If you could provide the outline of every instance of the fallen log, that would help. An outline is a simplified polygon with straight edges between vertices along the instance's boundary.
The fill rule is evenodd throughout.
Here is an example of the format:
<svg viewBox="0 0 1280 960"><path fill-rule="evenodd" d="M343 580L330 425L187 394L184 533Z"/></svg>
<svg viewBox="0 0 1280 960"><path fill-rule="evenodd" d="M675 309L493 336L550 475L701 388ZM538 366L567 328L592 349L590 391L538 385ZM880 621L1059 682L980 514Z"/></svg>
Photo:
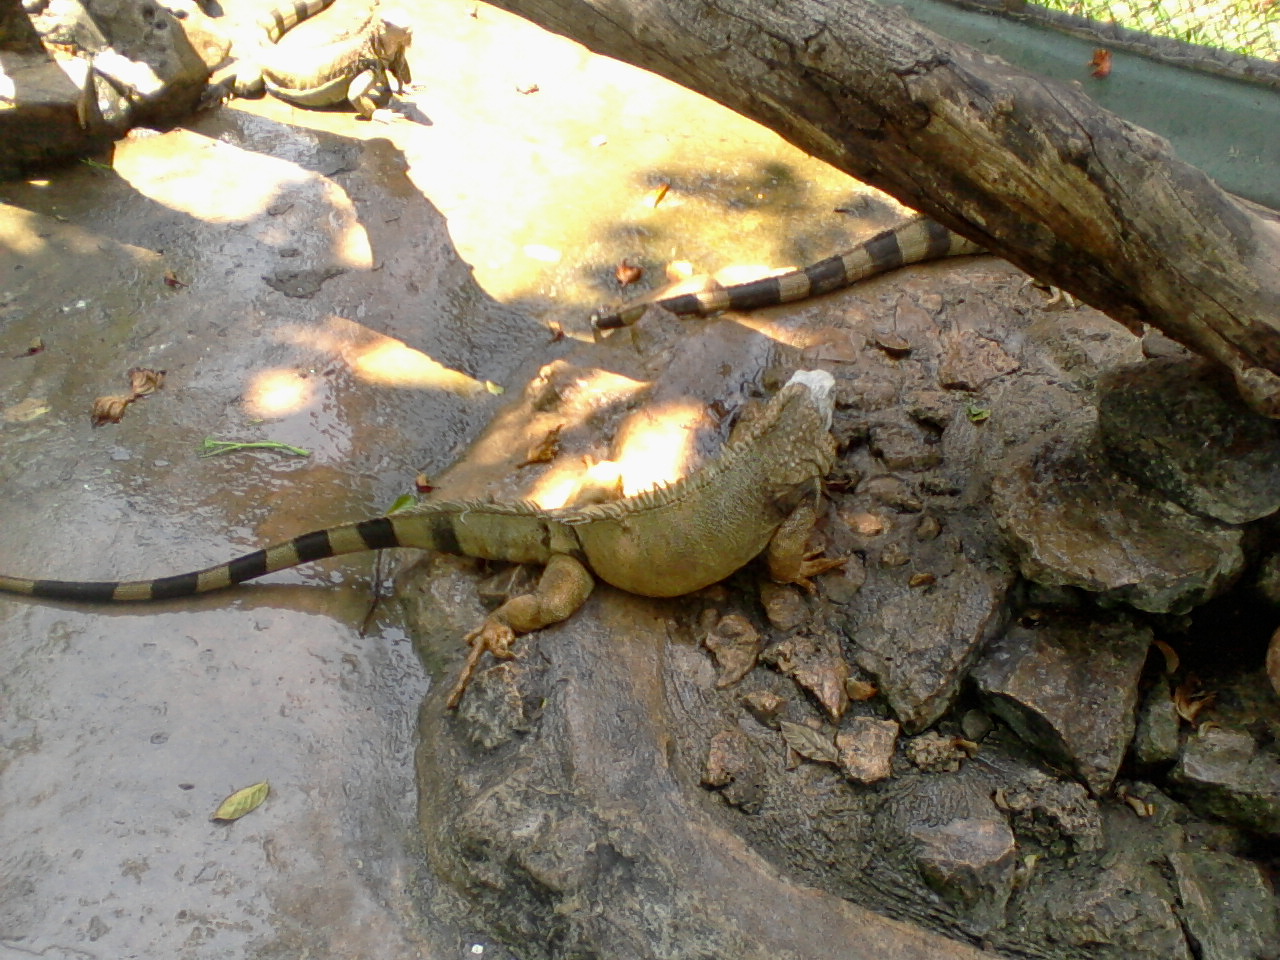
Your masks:
<svg viewBox="0 0 1280 960"><path fill-rule="evenodd" d="M761 122L803 149L937 219L1045 282L1066 290L1134 330L1147 323L1230 370L1244 398L1263 415L1280 416L1280 216L1224 192L1203 172L1178 160L1165 140L1098 107L1080 88L1040 78L929 32L895 10L864 0L722 0L688 5L675 0L495 0L497 5L602 53L653 71Z"/></svg>

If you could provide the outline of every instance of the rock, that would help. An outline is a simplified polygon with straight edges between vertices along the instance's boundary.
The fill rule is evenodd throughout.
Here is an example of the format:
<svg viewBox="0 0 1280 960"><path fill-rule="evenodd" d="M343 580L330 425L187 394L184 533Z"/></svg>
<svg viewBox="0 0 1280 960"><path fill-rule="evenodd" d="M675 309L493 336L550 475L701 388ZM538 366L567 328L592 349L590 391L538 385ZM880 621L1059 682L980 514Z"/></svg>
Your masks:
<svg viewBox="0 0 1280 960"><path fill-rule="evenodd" d="M314 296L325 282L345 272L343 268L331 266L320 268L309 268L298 270L281 270L271 275L263 276L263 280L273 289L288 297L299 299L308 299Z"/></svg>
<svg viewBox="0 0 1280 960"><path fill-rule="evenodd" d="M431 692L421 713L418 783L424 848L433 868L466 902L473 922L545 959L580 957L766 960L828 956L836 943L847 960L978 960L985 955L972 947L886 917L787 877L723 825L706 803L704 789L685 781L685 764L673 762L667 699L697 701L701 688L665 664L671 647L664 621L652 617L652 602L603 588L569 621L534 634L521 643L522 660L546 665L523 675L522 700L540 705L529 732L497 750L487 751L465 737L466 720L443 709L444 684ZM443 585L451 567L434 568L431 585L407 590L419 628L434 636L450 617L462 584ZM722 771L737 765L742 752L729 748ZM742 743L747 734L730 730L727 742ZM486 667L475 683L484 685L491 670Z"/></svg>
<svg viewBox="0 0 1280 960"><path fill-rule="evenodd" d="M1205 726L1190 736L1170 777L1184 801L1203 816L1222 819L1254 832L1271 835L1280 834L1280 764L1272 755L1262 752L1249 734L1239 730Z"/></svg>
<svg viewBox="0 0 1280 960"><path fill-rule="evenodd" d="M716 790L727 803L749 813L756 812L763 801L765 790L763 774L757 752L748 737L738 729L718 731L711 739L701 781L704 786Z"/></svg>
<svg viewBox="0 0 1280 960"><path fill-rule="evenodd" d="M50 4L31 21L39 34L60 45L54 57L34 46L6 58L5 70L16 93L0 100L0 175L11 176L29 166L96 152L139 123L162 123L183 117L195 109L213 65L227 54L228 45L204 26L205 18L198 12L183 22L155 2L125 3L108 0L63 0ZM183 28L189 22L195 44Z"/></svg>
<svg viewBox="0 0 1280 960"><path fill-rule="evenodd" d="M1001 787L996 797L996 806L1008 814L1015 832L1021 842L1031 843L1047 851L1080 853L1101 849L1104 843L1102 821L1098 803L1078 782L1052 777L1032 767L1014 771L1006 785Z"/></svg>
<svg viewBox="0 0 1280 960"><path fill-rule="evenodd" d="M1162 678L1148 690L1141 707L1133 745L1134 762L1144 767L1170 763L1177 759L1179 747L1179 719L1168 681Z"/></svg>
<svg viewBox="0 0 1280 960"><path fill-rule="evenodd" d="M909 513L919 512L923 505L919 497L903 479L892 475L882 475L869 478L862 483L860 490L876 502L900 512Z"/></svg>
<svg viewBox="0 0 1280 960"><path fill-rule="evenodd" d="M1191 513L1115 473L1098 452L1093 427L1085 417L1021 448L992 480L993 510L1019 558L1024 577L1048 586L1075 586L1099 595L1101 601L1126 603L1141 610L1158 613L1185 612L1222 592L1244 568L1241 530Z"/></svg>
<svg viewBox="0 0 1280 960"><path fill-rule="evenodd" d="M787 703L784 698L770 691L764 690L749 691L742 696L742 704L756 721L763 726L773 729L778 728L778 719Z"/></svg>
<svg viewBox="0 0 1280 960"><path fill-rule="evenodd" d="M82 95L81 88L43 52L18 52L5 53L4 73L16 89L22 91L21 99L0 96L0 178L10 178L31 167L69 157L89 155L105 148L113 140L113 132L102 123L81 122L85 105L91 102L92 94Z"/></svg>
<svg viewBox="0 0 1280 960"><path fill-rule="evenodd" d="M1053 762L1063 764L1075 771L1096 794L1105 792L1113 780L1133 736L1138 695L1137 684L1153 637L1150 629L1128 617L1100 619L1061 616L1029 627L1016 624L987 650L970 674L990 711L1003 719L1025 740Z"/></svg>
<svg viewBox="0 0 1280 960"><path fill-rule="evenodd" d="M1158 491L1186 509L1232 524L1247 523L1280 510L1280 422L1257 415L1243 403L1229 376L1207 360L1170 358L1119 367L1104 374L1099 383L1098 415L1101 440L1112 463L1146 487Z"/></svg>
<svg viewBox="0 0 1280 960"><path fill-rule="evenodd" d="M847 726L837 733L835 742L839 753L839 765L847 777L855 783L868 784L887 779L892 773L891 763L895 750L900 727L896 722L861 716L851 718Z"/></svg>
<svg viewBox="0 0 1280 960"><path fill-rule="evenodd" d="M1197 960L1232 960L1280 956L1280 910L1272 887L1257 865L1224 852L1203 850L1170 853L1168 859L1176 881L1183 923L1196 946Z"/></svg>
<svg viewBox="0 0 1280 960"><path fill-rule="evenodd" d="M1005 822L997 817L983 818L963 817L936 825L917 825L910 832L917 843L916 860L919 871L928 886L952 903L967 916L970 931L981 934L1004 924L1006 905L1011 894L1017 850L1013 834Z"/></svg>
<svg viewBox="0 0 1280 960"><path fill-rule="evenodd" d="M719 670L716 686L723 687L735 684L754 668L762 646L761 636L750 621L740 614L730 614L720 618L712 612L711 621L704 633L703 643L715 659Z"/></svg>
<svg viewBox="0 0 1280 960"><path fill-rule="evenodd" d="M1257 567L1253 577L1253 590L1259 598L1273 606L1280 607L1280 550L1273 550L1267 552Z"/></svg>
<svg viewBox="0 0 1280 960"><path fill-rule="evenodd" d="M876 828L872 837L877 855L901 865L901 878L893 881L899 895L910 889L912 897L936 901L935 909L945 910L951 925L969 936L985 937L1005 927L1007 908L1014 893L1018 854L1017 842L1005 818L993 803L985 776L969 764L960 775L916 774L893 781L894 797L878 809Z"/></svg>
<svg viewBox="0 0 1280 960"><path fill-rule="evenodd" d="M853 645L853 655L858 665L875 677L890 707L909 732L920 731L938 719L950 706L979 650L1003 624L1003 599L1011 578L1007 573L969 565L963 557L957 557L957 570L924 589L910 587L910 568L897 573L883 573L863 586L863 603L845 630ZM879 603L864 602L868 594L875 595Z"/></svg>
<svg viewBox="0 0 1280 960"><path fill-rule="evenodd" d="M890 471L905 470L909 471L929 469L941 463L941 453L936 443L931 443L926 432L920 427L904 417L888 417L872 425L869 443L871 450Z"/></svg>
<svg viewBox="0 0 1280 960"><path fill-rule="evenodd" d="M779 584L762 578L759 592L760 600L766 616L771 626L780 631L786 632L794 629L810 619L809 610L799 589L789 584Z"/></svg>
<svg viewBox="0 0 1280 960"><path fill-rule="evenodd" d="M1164 875L1164 860L1151 852L1170 842L1157 826L1135 819L1129 811L1111 810L1105 820L1106 848L1075 859L1076 869L1070 872L1038 867L1031 871L1020 905L1024 908L1043 908L1044 916L1037 934L1057 947L1054 956L1098 960L1192 960L1170 886Z"/></svg>
<svg viewBox="0 0 1280 960"><path fill-rule="evenodd" d="M930 730L907 741L904 752L908 760L920 770L932 772L957 772L961 767L962 762L973 755L973 745L961 738L945 735L937 731Z"/></svg>
<svg viewBox="0 0 1280 960"><path fill-rule="evenodd" d="M783 674L792 678L815 698L832 720L838 722L848 708L850 702L844 686L850 675L850 669L840 650L840 645L834 637L824 632L789 637L765 651L763 659L774 666Z"/></svg>
<svg viewBox="0 0 1280 960"><path fill-rule="evenodd" d="M1019 369L1019 363L1011 357L994 341L971 331L958 331L946 337L938 372L939 383L946 388L976 391L993 379Z"/></svg>
<svg viewBox="0 0 1280 960"><path fill-rule="evenodd" d="M982 740L994 730L994 723L988 714L980 710L973 709L965 711L960 720L963 735L967 740L978 742Z"/></svg>

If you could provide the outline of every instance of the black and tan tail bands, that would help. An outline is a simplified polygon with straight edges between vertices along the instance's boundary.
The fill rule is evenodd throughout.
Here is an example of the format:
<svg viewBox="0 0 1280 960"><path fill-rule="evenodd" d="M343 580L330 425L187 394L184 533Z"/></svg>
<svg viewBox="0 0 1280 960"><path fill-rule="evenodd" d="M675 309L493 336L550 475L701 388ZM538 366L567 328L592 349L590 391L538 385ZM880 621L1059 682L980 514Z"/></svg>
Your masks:
<svg viewBox="0 0 1280 960"><path fill-rule="evenodd" d="M335 0L296 0L291 3L283 3L266 12L259 22L259 26L265 31L272 42L276 42L289 30L298 24L320 12L333 3Z"/></svg>
<svg viewBox="0 0 1280 960"><path fill-rule="evenodd" d="M96 602L139 602L184 597L221 589L304 563L339 555L401 546L394 518L382 517L304 534L287 542L254 552L204 570L148 580L93 582L29 579L0 576L0 591L48 599Z"/></svg>
<svg viewBox="0 0 1280 960"><path fill-rule="evenodd" d="M656 300L656 304L678 315L704 316L727 310L749 310L795 301L841 289L859 281L905 265L951 256L983 253L981 247L931 219L917 219L878 234L852 249L799 270L750 282ZM642 303L598 312L591 319L593 328L600 331L620 328L634 323L649 304Z"/></svg>

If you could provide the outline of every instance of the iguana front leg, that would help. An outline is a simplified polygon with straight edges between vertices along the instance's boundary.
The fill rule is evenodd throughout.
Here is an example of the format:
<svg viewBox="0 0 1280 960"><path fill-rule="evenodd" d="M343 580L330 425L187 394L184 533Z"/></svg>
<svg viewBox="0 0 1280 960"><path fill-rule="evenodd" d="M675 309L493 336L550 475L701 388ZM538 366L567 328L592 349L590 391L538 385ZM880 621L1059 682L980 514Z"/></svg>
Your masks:
<svg viewBox="0 0 1280 960"><path fill-rule="evenodd" d="M348 85L347 99L356 109L358 116L365 120L371 120L376 110L388 106L391 96L390 85L384 68L380 65L371 65L353 78Z"/></svg>
<svg viewBox="0 0 1280 960"><path fill-rule="evenodd" d="M466 637L472 647L460 676L449 695L446 705L450 710L457 707L483 655L487 650L497 659L510 659L513 655L511 649L515 636L567 619L586 601L594 586L594 577L581 562L568 554L555 554L548 562L533 592L511 598L486 618L483 624Z"/></svg>
<svg viewBox="0 0 1280 960"><path fill-rule="evenodd" d="M819 556L821 551L813 552L806 549L808 540L817 520L817 512L812 502L806 502L795 508L774 534L766 550L766 559L771 579L781 583L795 583L811 594L816 589L809 578L843 565L848 558L825 558Z"/></svg>

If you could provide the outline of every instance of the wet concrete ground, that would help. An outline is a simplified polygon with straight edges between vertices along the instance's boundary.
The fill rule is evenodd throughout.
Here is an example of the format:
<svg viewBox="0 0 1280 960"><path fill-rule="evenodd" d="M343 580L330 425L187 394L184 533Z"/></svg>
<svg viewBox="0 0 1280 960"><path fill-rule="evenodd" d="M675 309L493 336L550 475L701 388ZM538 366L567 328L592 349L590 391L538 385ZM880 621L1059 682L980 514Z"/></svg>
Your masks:
<svg viewBox="0 0 1280 960"><path fill-rule="evenodd" d="M819 258L896 219L895 207L706 101L479 5L447 2L416 8L415 81L400 118L371 124L267 101L234 104L164 135L136 135L118 146L110 169L81 165L32 181L0 184L0 570L19 575L90 579L162 575L207 565L320 525L375 514L412 486L415 472L445 468L504 402L491 385L514 390L562 349L547 332L552 314L571 328L614 291L613 266L626 257L657 277L676 260L710 272L731 265L781 267ZM389 610L361 637L374 561L361 557L274 576L269 584L200 599L113 610L0 600L0 957L446 957L479 955L416 917L412 729L427 678ZM130 408L122 423L91 429L87 412L94 397L125 392L130 367L166 369L165 389ZM199 459L203 437L278 441L310 449L307 459L264 453ZM263 779L273 788L265 807L228 826L207 819L225 794Z"/></svg>

